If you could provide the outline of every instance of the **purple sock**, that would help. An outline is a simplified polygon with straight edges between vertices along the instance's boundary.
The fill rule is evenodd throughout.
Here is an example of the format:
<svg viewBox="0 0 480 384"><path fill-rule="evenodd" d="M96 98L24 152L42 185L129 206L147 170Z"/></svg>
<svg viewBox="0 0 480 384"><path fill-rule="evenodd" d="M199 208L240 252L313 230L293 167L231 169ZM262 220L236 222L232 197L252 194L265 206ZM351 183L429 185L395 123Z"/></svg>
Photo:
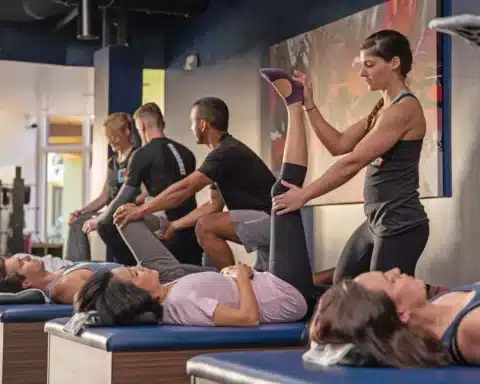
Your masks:
<svg viewBox="0 0 480 384"><path fill-rule="evenodd" d="M285 99L286 104L289 105L294 103L299 102L303 103L304 99L304 94L303 85L296 81L291 78L284 70L275 68L264 68L260 70L261 76L269 82L272 83L277 80L284 79L289 81L292 86L292 90L291 94L287 97Z"/></svg>

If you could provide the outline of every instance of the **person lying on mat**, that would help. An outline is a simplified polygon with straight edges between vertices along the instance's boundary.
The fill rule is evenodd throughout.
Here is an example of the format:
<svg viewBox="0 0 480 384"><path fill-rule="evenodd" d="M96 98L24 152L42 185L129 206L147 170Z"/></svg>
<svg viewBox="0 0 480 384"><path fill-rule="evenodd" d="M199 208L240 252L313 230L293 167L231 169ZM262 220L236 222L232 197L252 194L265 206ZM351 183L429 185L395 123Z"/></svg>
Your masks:
<svg viewBox="0 0 480 384"><path fill-rule="evenodd" d="M116 263L79 262L70 264L58 269L51 271L46 269L47 265L39 258L27 255L23 257L12 259L0 259L0 292L6 292L15 293L32 288L42 290L53 302L67 304L72 304L74 296L85 282L95 273L99 271L121 267L121 265Z"/></svg>
<svg viewBox="0 0 480 384"><path fill-rule="evenodd" d="M333 285L333 279L335 268L332 268L318 272L314 272L313 275L314 285ZM443 286L429 284L425 283L425 289L427 298L431 298L439 294L448 290L448 288Z"/></svg>
<svg viewBox="0 0 480 384"><path fill-rule="evenodd" d="M313 294L314 289L310 264L300 209L281 216L272 215L272 235L270 239L270 253L268 271L263 272L256 271L240 263L222 270L222 273L214 272L202 272L188 275L168 284L162 284L156 271L148 268L120 268L95 274L81 289L75 301L74 309L76 313L96 311L101 320L108 323L123 324L131 322L134 317L145 312L154 312L160 321L166 324L209 326L230 326L249 327L264 323L294 322L303 319L314 305ZM301 99L288 106L290 119L280 179L273 185L272 196L284 193L287 189L281 184L281 180L300 186L304 182L307 169L307 147Z"/></svg>
<svg viewBox="0 0 480 384"><path fill-rule="evenodd" d="M114 263L79 262L75 263L64 261L64 266L53 269L40 258L27 255L17 258L0 258L0 292L7 292L16 293L26 289L33 288L42 290L54 303L73 304L74 297L86 281L92 277L97 272L122 268L122 264ZM217 270L212 268L180 263L160 241L160 246L146 253L145 257L139 256L137 263L156 270L158 275L162 281L167 283L191 273ZM144 235L149 236L156 236L148 230ZM141 236L140 241L145 240ZM126 228L125 232L130 229Z"/></svg>
<svg viewBox="0 0 480 384"><path fill-rule="evenodd" d="M345 280L328 289L320 299L310 325L310 339L321 346L332 345L339 347L351 346L357 355L382 365L402 368L413 367L431 367L447 365L451 363L480 365L480 283L471 284L451 289L428 300L425 295L424 282L402 273L397 268L384 272L374 271L361 274L353 280Z"/></svg>
<svg viewBox="0 0 480 384"><path fill-rule="evenodd" d="M10 257L0 256L0 279L4 278L6 275L16 273L20 268L23 261L31 259L35 259L41 261L44 265L44 269L49 272L54 272L69 266L73 264L73 262L68 260L63 259L50 255L42 256L38 256L26 253L19 253L11 256Z"/></svg>

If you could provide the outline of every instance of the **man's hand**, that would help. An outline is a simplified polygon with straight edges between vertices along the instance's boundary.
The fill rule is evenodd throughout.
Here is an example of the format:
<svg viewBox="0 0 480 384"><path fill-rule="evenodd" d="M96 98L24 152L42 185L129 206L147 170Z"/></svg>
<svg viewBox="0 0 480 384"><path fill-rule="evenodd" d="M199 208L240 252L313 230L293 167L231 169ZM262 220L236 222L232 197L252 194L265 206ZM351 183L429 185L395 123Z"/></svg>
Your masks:
<svg viewBox="0 0 480 384"><path fill-rule="evenodd" d="M114 223L120 227L120 229L124 228L129 222L132 222L143 218L142 207L135 206L135 204L130 203L121 206L115 211L114 216Z"/></svg>
<svg viewBox="0 0 480 384"><path fill-rule="evenodd" d="M162 231L158 231L155 233L158 238L163 241L166 240L170 240L175 234L178 228L176 227L176 223L174 220L173 222L169 222L167 229L163 232Z"/></svg>

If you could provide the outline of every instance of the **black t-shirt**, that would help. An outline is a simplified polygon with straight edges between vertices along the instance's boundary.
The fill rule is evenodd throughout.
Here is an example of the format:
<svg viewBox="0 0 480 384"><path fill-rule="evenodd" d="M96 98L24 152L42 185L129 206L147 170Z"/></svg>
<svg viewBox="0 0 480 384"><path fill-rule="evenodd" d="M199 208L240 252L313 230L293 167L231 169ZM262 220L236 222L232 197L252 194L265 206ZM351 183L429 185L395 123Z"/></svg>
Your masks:
<svg viewBox="0 0 480 384"><path fill-rule="evenodd" d="M276 180L273 174L263 161L247 146L235 138L226 133L221 139L217 147L211 151L203 163L198 170L212 180L220 192L226 205L229 210L237 210L248 209L262 211L270 214L272 206L271 197L271 189Z"/></svg>
<svg viewBox="0 0 480 384"><path fill-rule="evenodd" d="M134 148L127 156L123 161L119 162L117 153L113 153L113 155L109 158L108 162L107 181L108 185L109 195L108 203L110 203L117 195L124 181L127 171L128 164L136 148ZM139 187L137 196L140 192L140 188Z"/></svg>
<svg viewBox="0 0 480 384"><path fill-rule="evenodd" d="M143 183L147 189L150 196L154 197L173 184L179 181L193 172L196 167L196 160L194 154L186 147L179 143L167 138L155 138L151 142L140 148L134 153L128 165L127 174L125 180L126 185L138 187ZM193 196L176 208L165 210L169 220L176 220L184 216L197 207L195 196Z"/></svg>

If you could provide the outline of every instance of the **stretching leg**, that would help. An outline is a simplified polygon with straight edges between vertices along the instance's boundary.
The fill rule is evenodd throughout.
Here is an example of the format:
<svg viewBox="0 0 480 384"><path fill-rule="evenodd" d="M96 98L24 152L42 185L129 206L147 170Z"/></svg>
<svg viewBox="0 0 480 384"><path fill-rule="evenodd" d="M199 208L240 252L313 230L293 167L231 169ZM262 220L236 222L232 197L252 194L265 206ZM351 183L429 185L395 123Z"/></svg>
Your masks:
<svg viewBox="0 0 480 384"><path fill-rule="evenodd" d="M305 236L303 222L300 210L277 216L273 211L271 218L271 235L269 271L278 277L294 286L305 298L308 304L312 306L313 288L312 273ZM287 192L287 188L280 183L282 179L292 184L302 187L306 176L308 159L306 136L301 103L294 103L287 106L288 110L289 123L282 166L279 179L272 188L272 197Z"/></svg>
<svg viewBox="0 0 480 384"><path fill-rule="evenodd" d="M128 246L126 245L118 231L116 226L110 221L100 221L99 219L97 232L100 237L106 245L108 249L112 252L115 262L122 264L126 266L133 266L136 264L135 259Z"/></svg>
<svg viewBox="0 0 480 384"><path fill-rule="evenodd" d="M83 231L83 226L85 222L93 217L94 213L84 213L79 216L76 221L69 225L68 235L66 242L66 248L65 259L73 262L86 261L91 259L90 250L90 246L88 236Z"/></svg>
<svg viewBox="0 0 480 384"><path fill-rule="evenodd" d="M141 220L129 223L122 229L118 229L123 239L128 246L135 257L138 263L147 268L159 271L161 283L167 283L191 273L209 271L214 270L211 268L186 264L181 264L174 256L155 235L153 231L160 229L160 225L159 218L154 216L148 216L145 221Z"/></svg>

